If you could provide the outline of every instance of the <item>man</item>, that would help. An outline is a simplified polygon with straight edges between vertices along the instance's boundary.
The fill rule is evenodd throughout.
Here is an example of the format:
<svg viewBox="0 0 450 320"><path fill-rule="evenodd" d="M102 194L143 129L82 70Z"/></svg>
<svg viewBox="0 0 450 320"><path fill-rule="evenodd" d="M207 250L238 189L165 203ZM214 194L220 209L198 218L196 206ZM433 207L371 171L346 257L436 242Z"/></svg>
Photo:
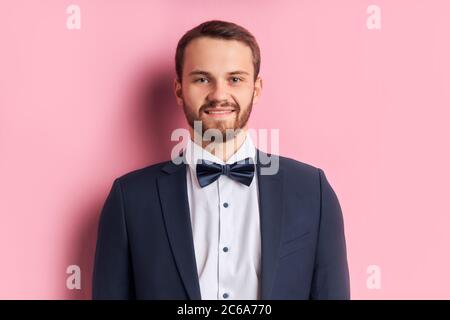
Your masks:
<svg viewBox="0 0 450 320"><path fill-rule="evenodd" d="M250 138L247 124L253 104L259 100L263 82L259 75L260 53L255 38L245 29L233 23L215 20L206 22L187 32L179 41L176 53L176 78L174 82L174 91L178 104L183 107L189 126L190 137L184 150L176 159L133 171L116 179L102 210L99 226L93 278L93 299L350 299L350 291L343 218L337 197L321 169L292 159L270 155L257 149ZM277 159L275 172L266 171L268 162L262 159ZM211 131L214 138L204 139Z"/></svg>

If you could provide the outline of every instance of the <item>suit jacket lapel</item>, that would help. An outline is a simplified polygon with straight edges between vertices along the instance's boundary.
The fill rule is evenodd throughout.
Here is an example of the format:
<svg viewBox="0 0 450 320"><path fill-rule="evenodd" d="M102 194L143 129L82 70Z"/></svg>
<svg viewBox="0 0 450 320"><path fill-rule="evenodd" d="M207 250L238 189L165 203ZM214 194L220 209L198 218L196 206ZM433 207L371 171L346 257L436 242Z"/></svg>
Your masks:
<svg viewBox="0 0 450 320"><path fill-rule="evenodd" d="M177 164L170 161L161 169L168 174L158 178L158 186L162 209L170 243L177 266L188 295L191 300L201 300L201 295L196 264L192 230L186 184L186 174L187 166L185 163Z"/></svg>
<svg viewBox="0 0 450 320"><path fill-rule="evenodd" d="M271 294L276 273L276 268L278 263L278 259L280 243L283 207L282 172L280 168L276 174L271 175L261 174L261 168L269 167L270 163L265 163L260 160L263 155L265 160L269 157L276 157L276 155L269 155L257 149L257 159L256 164L258 177L259 197L260 224L261 234L261 300L271 299Z"/></svg>

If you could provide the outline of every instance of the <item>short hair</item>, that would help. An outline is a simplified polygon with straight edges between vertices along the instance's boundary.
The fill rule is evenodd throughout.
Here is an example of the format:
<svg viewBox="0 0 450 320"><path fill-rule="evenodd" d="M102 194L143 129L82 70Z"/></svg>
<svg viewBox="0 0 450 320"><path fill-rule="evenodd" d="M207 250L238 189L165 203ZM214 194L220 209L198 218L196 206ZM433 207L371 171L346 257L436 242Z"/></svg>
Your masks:
<svg viewBox="0 0 450 320"><path fill-rule="evenodd" d="M240 41L247 45L252 51L254 71L254 80L256 80L260 70L260 63L261 59L260 54L260 50L255 38L247 29L234 23L217 20L212 20L201 23L201 24L186 32L179 41L177 47L175 57L175 65L177 78L181 83L184 60L184 55L185 49L190 42L196 38L207 37L219 39L232 40Z"/></svg>

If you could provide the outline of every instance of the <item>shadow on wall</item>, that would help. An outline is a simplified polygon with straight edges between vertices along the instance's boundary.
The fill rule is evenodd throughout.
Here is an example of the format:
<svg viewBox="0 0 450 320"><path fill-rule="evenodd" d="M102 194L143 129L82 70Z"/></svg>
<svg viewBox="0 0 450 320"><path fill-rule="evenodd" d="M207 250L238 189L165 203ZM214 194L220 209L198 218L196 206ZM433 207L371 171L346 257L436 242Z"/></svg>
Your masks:
<svg viewBox="0 0 450 320"><path fill-rule="evenodd" d="M179 141L171 142L170 138L172 131L176 128L187 128L186 122L182 108L177 105L173 92L173 80L175 76L173 69L173 63L148 64L153 67L139 68L140 72L134 77L130 84L130 89L125 94L124 105L121 111L124 116L122 120L123 125L134 129L130 143L137 147L137 151L132 153L129 158L136 157L143 160L148 165L170 159L171 148ZM111 181L107 186L107 190L100 191L95 195L88 193L86 197L91 199L82 214L78 227L75 231L74 241L70 242L78 247L74 252L66 261L76 261L81 270L81 290L72 290L66 289L66 299L91 299L92 293L92 276L99 217L114 177L111 177ZM117 150L116 154L120 154L123 150ZM155 61L163 61L168 59L160 59ZM70 275L65 274L66 278Z"/></svg>
<svg viewBox="0 0 450 320"><path fill-rule="evenodd" d="M178 106L173 91L173 82L175 75L173 63L167 63L163 66L159 65L149 72L143 75L137 86L138 90L134 96L137 100L135 102L137 113L135 117L136 127L140 130L138 137L141 141L143 156L144 159L152 159L154 163L169 160L172 147L177 143L170 140L173 130L177 128L187 128L186 122L182 107Z"/></svg>

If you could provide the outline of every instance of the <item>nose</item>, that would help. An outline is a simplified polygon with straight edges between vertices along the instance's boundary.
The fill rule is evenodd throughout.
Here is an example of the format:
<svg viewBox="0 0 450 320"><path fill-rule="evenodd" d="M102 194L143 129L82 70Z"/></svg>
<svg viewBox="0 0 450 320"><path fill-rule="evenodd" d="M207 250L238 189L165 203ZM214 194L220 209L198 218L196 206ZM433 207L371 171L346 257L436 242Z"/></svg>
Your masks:
<svg viewBox="0 0 450 320"><path fill-rule="evenodd" d="M228 94L226 84L225 84L221 81L217 81L213 87L212 87L211 91L208 96L208 99L211 101L215 101L213 100L220 101L226 101L228 98Z"/></svg>

